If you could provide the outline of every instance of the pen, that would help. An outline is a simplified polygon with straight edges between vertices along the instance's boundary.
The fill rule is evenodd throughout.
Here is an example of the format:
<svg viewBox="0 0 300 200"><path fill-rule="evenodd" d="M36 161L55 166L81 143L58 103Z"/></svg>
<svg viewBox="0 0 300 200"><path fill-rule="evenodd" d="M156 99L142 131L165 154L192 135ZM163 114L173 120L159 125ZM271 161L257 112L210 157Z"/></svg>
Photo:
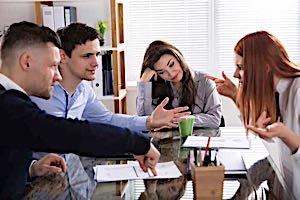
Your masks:
<svg viewBox="0 0 300 200"><path fill-rule="evenodd" d="M218 149L216 149L215 154L214 161L213 162L215 166L218 166L217 163L218 165L217 160Z"/></svg>
<svg viewBox="0 0 300 200"><path fill-rule="evenodd" d="M209 135L208 140L205 151L204 157L206 157L208 152L210 142L210 138L211 138Z"/></svg>
<svg viewBox="0 0 300 200"><path fill-rule="evenodd" d="M203 162L203 166L208 166L208 165L210 161L211 160L209 156L211 155L208 155L208 152L210 152L209 146L210 142L210 137L209 135L208 140L205 151L204 156Z"/></svg>
<svg viewBox="0 0 300 200"><path fill-rule="evenodd" d="M194 162L195 166L198 166L198 159L197 152L197 148L194 148Z"/></svg>

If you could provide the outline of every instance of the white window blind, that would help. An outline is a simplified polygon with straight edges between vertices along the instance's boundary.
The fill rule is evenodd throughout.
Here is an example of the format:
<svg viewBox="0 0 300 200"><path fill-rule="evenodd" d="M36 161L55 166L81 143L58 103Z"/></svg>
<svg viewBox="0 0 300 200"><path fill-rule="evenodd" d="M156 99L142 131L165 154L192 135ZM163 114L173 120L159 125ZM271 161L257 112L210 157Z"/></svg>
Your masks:
<svg viewBox="0 0 300 200"><path fill-rule="evenodd" d="M215 46L216 50L215 61L216 61L215 65L219 71L223 70L232 75L233 70L235 69L233 61L233 48L240 38L249 33L262 30L265 30L270 32L278 38L283 44L285 46L292 61L299 62L300 60L300 24L299 22L300 18L299 13L300 9L298 0L258 0L246 1L224 0L216 0L214 5L215 27Z"/></svg>
<svg viewBox="0 0 300 200"><path fill-rule="evenodd" d="M144 53L148 44L154 40L158 39L167 41L173 44L182 51L189 66L193 69L220 75L222 69L231 76L235 68L233 61L233 48L237 41L246 34L252 32L260 30L266 30L272 33L279 38L286 48L292 60L296 62L300 62L300 13L299 0L258 0L246 1L224 0L127 0L125 6L125 20L126 24L125 37L127 45L126 58L126 65L127 81L136 81L139 79L140 71Z"/></svg>
<svg viewBox="0 0 300 200"><path fill-rule="evenodd" d="M166 1L158 0L128 0L125 5L126 19L126 34L125 34L127 46L126 52L127 80L130 81L138 81L144 54L147 47L151 42L158 39L169 42L177 47L184 55L187 62L191 68L196 69L200 68L205 70L208 65L208 0L170 0Z"/></svg>

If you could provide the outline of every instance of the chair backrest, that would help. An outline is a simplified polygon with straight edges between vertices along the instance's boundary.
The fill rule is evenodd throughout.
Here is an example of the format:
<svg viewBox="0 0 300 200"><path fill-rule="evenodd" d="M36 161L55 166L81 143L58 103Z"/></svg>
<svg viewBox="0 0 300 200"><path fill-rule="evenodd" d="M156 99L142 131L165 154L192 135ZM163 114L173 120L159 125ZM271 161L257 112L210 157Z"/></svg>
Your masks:
<svg viewBox="0 0 300 200"><path fill-rule="evenodd" d="M223 115L221 117L221 121L219 127L225 127L225 121Z"/></svg>

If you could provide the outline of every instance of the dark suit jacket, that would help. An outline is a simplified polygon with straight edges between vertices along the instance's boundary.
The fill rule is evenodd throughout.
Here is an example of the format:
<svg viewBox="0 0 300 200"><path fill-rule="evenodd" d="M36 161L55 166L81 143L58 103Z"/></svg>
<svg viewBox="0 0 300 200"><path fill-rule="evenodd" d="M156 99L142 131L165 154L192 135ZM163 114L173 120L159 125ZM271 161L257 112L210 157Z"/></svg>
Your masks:
<svg viewBox="0 0 300 200"><path fill-rule="evenodd" d="M150 138L146 135L115 126L76 120L60 118L47 114L39 109L35 103L33 103L27 95L17 90L6 90L0 85L0 160L0 199L18 199L23 191L25 184L32 154L31 150L38 151L67 153L72 152L80 155L100 157L104 157L122 154L127 152L140 155L147 153L150 147Z"/></svg>

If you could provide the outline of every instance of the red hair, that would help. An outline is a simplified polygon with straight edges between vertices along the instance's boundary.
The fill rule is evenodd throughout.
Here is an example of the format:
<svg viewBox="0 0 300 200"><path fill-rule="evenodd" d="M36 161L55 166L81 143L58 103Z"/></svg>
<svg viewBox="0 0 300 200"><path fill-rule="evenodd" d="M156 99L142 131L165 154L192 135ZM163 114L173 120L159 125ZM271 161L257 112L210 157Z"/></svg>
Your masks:
<svg viewBox="0 0 300 200"><path fill-rule="evenodd" d="M250 33L239 40L234 49L235 52L243 58L244 71L244 75L242 84L242 88L239 105L244 119L244 124L254 124L262 112L266 111L271 118L271 122L275 122L278 114L276 111L275 92L274 83L274 74L279 78L292 78L300 76L300 67L290 60L284 47L276 37L265 31L260 31L258 32Z"/></svg>

